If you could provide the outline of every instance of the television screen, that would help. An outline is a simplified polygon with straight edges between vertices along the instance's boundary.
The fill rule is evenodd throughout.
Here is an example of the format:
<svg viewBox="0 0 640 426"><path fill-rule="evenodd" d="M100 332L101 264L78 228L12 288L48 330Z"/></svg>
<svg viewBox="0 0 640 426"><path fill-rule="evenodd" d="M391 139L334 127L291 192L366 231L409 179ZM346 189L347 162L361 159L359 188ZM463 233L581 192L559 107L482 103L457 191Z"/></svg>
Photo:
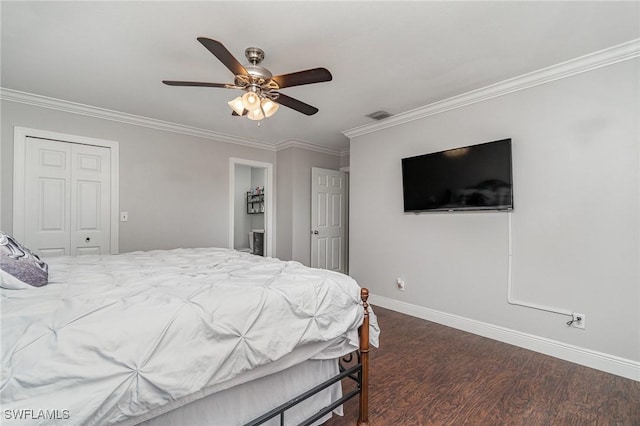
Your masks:
<svg viewBox="0 0 640 426"><path fill-rule="evenodd" d="M511 138L497 141L459 148L402 159L404 212L476 210L513 210L511 147Z"/></svg>

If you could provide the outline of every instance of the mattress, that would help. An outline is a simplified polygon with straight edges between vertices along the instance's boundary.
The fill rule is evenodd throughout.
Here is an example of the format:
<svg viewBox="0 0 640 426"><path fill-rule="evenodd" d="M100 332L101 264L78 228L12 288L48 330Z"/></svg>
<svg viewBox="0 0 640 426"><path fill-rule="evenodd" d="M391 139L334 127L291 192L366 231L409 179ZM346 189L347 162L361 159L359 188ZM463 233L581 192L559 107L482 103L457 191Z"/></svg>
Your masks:
<svg viewBox="0 0 640 426"><path fill-rule="evenodd" d="M319 384L339 373L337 360L332 360L309 360L273 374L267 375L195 400L139 424L141 426L242 426ZM341 383L336 383L286 411L284 422L284 426L296 426L337 400L342 396ZM279 426L281 418L276 417L264 423L264 426ZM313 424L318 425L323 423L331 417L331 412ZM343 414L342 405L333 411L339 415Z"/></svg>
<svg viewBox="0 0 640 426"><path fill-rule="evenodd" d="M4 424L10 424L19 414L19 424L118 424L141 418L166 406L173 407L238 384L239 376L252 381L251 371L269 371L269 364L284 369L308 359L329 359L357 349L357 328L362 322L363 312L357 283L349 277L332 271L308 268L296 262L287 262L219 248L147 251L116 255L49 258L49 284L45 287L20 290L0 289L2 313L2 374L0 390ZM375 326L371 343L378 344Z"/></svg>

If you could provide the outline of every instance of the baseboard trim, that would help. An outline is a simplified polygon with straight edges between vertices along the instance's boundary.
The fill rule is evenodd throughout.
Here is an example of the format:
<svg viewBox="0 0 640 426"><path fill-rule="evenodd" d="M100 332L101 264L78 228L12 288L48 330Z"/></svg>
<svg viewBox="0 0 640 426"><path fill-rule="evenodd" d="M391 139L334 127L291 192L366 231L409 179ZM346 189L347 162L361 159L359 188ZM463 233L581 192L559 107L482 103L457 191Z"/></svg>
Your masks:
<svg viewBox="0 0 640 426"><path fill-rule="evenodd" d="M482 322L392 299L382 296L371 294L369 300L371 304L412 316L510 344L581 365L630 379L640 382L640 362L635 361L571 345L553 340Z"/></svg>

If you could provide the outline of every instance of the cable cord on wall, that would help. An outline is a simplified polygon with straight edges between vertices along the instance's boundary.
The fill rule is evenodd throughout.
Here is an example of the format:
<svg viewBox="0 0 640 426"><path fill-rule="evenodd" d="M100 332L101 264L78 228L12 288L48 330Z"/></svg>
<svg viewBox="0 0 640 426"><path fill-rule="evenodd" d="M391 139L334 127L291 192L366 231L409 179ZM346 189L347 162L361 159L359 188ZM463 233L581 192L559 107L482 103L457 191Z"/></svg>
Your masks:
<svg viewBox="0 0 640 426"><path fill-rule="evenodd" d="M509 304L558 314L573 317L573 313L567 310L545 306L527 302L519 301L513 298L512 292L513 280L513 249L512 226L512 212L508 212L508 272L507 295L507 300Z"/></svg>

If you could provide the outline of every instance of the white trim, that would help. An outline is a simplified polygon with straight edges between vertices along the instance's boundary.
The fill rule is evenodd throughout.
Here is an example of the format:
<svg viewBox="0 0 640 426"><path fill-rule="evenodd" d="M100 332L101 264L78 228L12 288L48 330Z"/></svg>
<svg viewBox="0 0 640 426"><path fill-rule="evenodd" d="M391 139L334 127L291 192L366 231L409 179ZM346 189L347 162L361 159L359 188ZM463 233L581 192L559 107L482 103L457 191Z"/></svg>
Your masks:
<svg viewBox="0 0 640 426"><path fill-rule="evenodd" d="M564 62L491 85L405 112L401 113L380 121L356 127L342 132L347 137L352 138L407 123L413 121L494 98L582 73L620 62L640 57L640 39L635 39L630 41Z"/></svg>
<svg viewBox="0 0 640 426"><path fill-rule="evenodd" d="M27 137L32 137L55 140L65 142L110 148L111 180L111 224L110 253L115 254L119 252L119 142L106 140L36 129L15 126L14 131L14 163L13 186L13 234L19 241L24 239L25 232L24 213L25 207L24 190L25 156Z"/></svg>
<svg viewBox="0 0 640 426"><path fill-rule="evenodd" d="M431 309L384 297L371 294L369 300L371 304L385 308L485 337L531 350L571 362L637 381L640 381L640 362L603 353L502 327Z"/></svg>
<svg viewBox="0 0 640 426"><path fill-rule="evenodd" d="M233 249L235 236L234 214L235 208L235 165L242 165L265 169L265 182L264 186L265 194L265 211L264 215L265 225L265 256L270 257L275 257L275 242L276 238L274 225L275 221L275 213L276 209L274 203L275 199L274 195L273 174L273 164L269 163L230 157L229 162L229 221L228 248Z"/></svg>
<svg viewBox="0 0 640 426"><path fill-rule="evenodd" d="M348 151L334 149L304 141L296 140L289 140L275 144L268 143L263 141L225 134L213 131L150 118L87 105L14 90L0 87L0 99L23 104L86 116L164 131L250 147L275 152L293 146L323 153L341 156L348 154Z"/></svg>
<svg viewBox="0 0 640 426"><path fill-rule="evenodd" d="M0 171L0 230L5 230L6 233L6 229L2 227L2 204L1 197L3 192L2 189L2 174ZM2 155L1 142L0 145L0 168L2 165ZM0 102L0 117L2 117L2 106Z"/></svg>
<svg viewBox="0 0 640 426"><path fill-rule="evenodd" d="M0 87L0 99L45 108L112 121L191 136L223 142L237 144L270 151L276 151L275 147L271 144L256 140L234 136L212 131L140 116L92 106L19 91Z"/></svg>
<svg viewBox="0 0 640 426"><path fill-rule="evenodd" d="M289 140L279 143L276 146L277 151L278 151L292 147L295 147L317 152L327 154L338 156L342 156L344 151L334 149L327 147L321 146L308 142L300 140L293 139L289 139Z"/></svg>

